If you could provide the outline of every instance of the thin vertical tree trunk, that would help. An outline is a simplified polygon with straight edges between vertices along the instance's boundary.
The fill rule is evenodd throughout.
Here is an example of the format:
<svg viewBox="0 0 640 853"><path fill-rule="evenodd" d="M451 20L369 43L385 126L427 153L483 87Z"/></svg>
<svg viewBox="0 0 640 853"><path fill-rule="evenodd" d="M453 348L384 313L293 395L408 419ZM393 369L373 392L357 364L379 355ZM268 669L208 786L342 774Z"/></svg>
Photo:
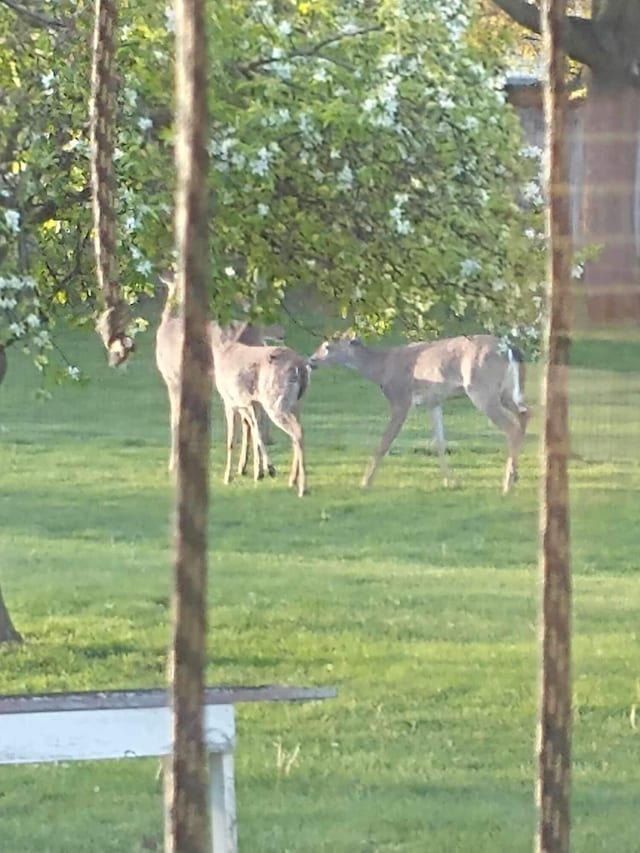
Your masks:
<svg viewBox="0 0 640 853"><path fill-rule="evenodd" d="M17 642L21 641L21 637L14 627L4 601L1 589L0 592L0 643L9 642ZM0 385L2 382L6 372L7 364L6 353L4 347L0 346Z"/></svg>
<svg viewBox="0 0 640 853"><path fill-rule="evenodd" d="M0 643L11 642L21 642L22 639L20 635L14 627L4 601L1 589L0 592Z"/></svg>
<svg viewBox="0 0 640 853"><path fill-rule="evenodd" d="M165 834L166 853L204 853L209 848L206 787L206 756L203 727L207 549L210 364L211 356L207 332L208 300L208 269L207 122L206 55L204 0L176 0L176 162L177 172L176 223L178 300L183 304L184 340L182 363L176 503L176 529L173 610L173 632L170 665L172 678L173 748L167 791L170 831Z"/></svg>
<svg viewBox="0 0 640 853"><path fill-rule="evenodd" d="M570 830L570 743L571 721L570 634L571 593L569 553L568 460L568 370L571 328L570 255L571 248L568 168L564 138L566 102L566 59L560 39L566 0L543 0L541 12L548 77L545 88L547 213L546 222L549 251L548 278L548 316L544 378L543 487L541 505L541 551L540 562L542 579L540 692L537 753L538 761L537 799L538 819L535 848L538 853L568 853Z"/></svg>

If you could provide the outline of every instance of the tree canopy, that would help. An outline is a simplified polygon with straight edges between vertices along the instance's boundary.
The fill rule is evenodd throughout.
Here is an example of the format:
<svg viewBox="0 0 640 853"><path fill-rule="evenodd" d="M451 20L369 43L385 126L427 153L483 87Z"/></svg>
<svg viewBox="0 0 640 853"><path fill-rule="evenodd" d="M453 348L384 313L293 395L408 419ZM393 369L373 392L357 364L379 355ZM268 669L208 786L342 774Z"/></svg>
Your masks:
<svg viewBox="0 0 640 853"><path fill-rule="evenodd" d="M210 147L212 304L220 318L239 292L258 314L272 311L287 289L303 283L330 297L358 326L382 330L400 319L410 334L436 330L446 315L468 316L489 330L536 333L542 266L536 156L523 156L518 120L504 98L502 70L503 40L500 31L476 26L473 3L450 0L234 0L210 6ZM0 5L0 344L30 346L40 367L46 367L50 325L59 316L77 320L91 316L95 295L89 194L88 97L92 3L50 0L39 5L39 21ZM152 288L156 273L171 263L173 252L173 26L171 9L145 0L122 0L119 7L117 170L120 280L130 301Z"/></svg>

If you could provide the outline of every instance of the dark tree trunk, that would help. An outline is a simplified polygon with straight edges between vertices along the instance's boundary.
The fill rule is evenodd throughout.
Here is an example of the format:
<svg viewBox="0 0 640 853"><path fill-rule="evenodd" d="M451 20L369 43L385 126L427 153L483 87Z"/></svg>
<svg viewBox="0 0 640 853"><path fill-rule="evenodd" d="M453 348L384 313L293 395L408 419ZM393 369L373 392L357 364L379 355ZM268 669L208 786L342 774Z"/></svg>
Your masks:
<svg viewBox="0 0 640 853"><path fill-rule="evenodd" d="M13 625L2 596L2 592L0 589L0 643L11 642L20 642L22 638Z"/></svg>

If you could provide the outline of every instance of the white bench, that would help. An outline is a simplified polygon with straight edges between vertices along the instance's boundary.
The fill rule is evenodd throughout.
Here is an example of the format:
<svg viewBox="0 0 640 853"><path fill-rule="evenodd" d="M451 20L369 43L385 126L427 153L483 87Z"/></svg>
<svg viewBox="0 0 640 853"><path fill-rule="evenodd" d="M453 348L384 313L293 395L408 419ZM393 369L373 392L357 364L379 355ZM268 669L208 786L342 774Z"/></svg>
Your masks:
<svg viewBox="0 0 640 853"><path fill-rule="evenodd" d="M171 718L168 691L159 689L142 690L16 695L0 695L0 765L81 760L114 759L168 755L171 751ZM335 688L307 688L267 685L256 687L210 687L205 689L205 740L209 756L209 783L211 834L214 853L237 853L237 843L233 751L235 743L234 703L252 701L308 701L336 697Z"/></svg>

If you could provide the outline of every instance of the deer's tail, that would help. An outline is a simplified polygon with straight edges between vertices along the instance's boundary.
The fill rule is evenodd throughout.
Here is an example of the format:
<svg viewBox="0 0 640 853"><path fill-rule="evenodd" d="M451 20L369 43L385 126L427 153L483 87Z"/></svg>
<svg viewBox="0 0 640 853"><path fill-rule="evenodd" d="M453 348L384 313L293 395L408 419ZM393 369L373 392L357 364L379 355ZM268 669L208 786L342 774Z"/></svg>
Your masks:
<svg viewBox="0 0 640 853"><path fill-rule="evenodd" d="M509 345L507 349L507 358L508 362L507 373L508 388L512 398L519 411L523 414L528 413L528 408L525 401L524 396L526 373L526 367L523 353L517 346Z"/></svg>
<svg viewBox="0 0 640 853"><path fill-rule="evenodd" d="M310 367L305 361L295 365L296 377L298 388L297 400L301 400L305 393L309 383Z"/></svg>

